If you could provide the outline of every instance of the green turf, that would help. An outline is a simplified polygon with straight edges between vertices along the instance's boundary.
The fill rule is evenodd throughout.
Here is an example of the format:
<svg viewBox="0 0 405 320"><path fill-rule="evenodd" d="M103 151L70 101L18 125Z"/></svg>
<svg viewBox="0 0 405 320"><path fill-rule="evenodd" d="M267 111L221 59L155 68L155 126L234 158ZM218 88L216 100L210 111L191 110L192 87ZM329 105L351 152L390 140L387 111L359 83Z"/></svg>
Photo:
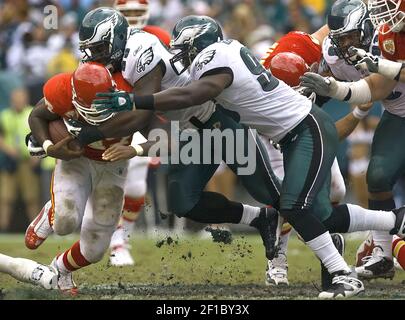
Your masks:
<svg viewBox="0 0 405 320"><path fill-rule="evenodd" d="M290 240L288 256L290 288L278 288L264 286L264 273L266 265L263 246L259 237L250 235L234 235L234 243L226 245L191 237L179 237L171 235L174 241L170 244L165 243L159 247L156 242L166 239L163 235L157 239L144 239L136 236L132 242L132 252L137 264L132 267L111 267L108 263L108 255L99 263L75 272L75 280L79 286L80 294L75 299L241 299L315 298L317 294L316 286L320 286L320 269L318 261L305 245L295 237ZM24 248L23 236L4 236L0 237L0 252L11 256L28 258L44 263L49 263L55 255L67 249L77 238L73 237L65 238L51 237L38 249L34 251ZM1 299L65 299L70 298L53 291L47 291L15 280L8 275L0 274ZM405 278L405 273L398 270L395 279L374 281L366 284L367 291L366 298L404 298L405 294L401 293L401 285ZM348 241L345 256L349 263L353 263L354 253L360 241Z"/></svg>

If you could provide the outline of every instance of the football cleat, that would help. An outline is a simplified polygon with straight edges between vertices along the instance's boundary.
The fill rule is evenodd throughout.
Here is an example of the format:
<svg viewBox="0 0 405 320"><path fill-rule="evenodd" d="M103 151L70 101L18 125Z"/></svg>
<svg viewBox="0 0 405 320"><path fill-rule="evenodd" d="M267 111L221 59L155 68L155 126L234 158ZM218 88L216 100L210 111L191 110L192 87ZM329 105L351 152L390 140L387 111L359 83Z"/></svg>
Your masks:
<svg viewBox="0 0 405 320"><path fill-rule="evenodd" d="M329 289L325 290L320 293L318 297L321 299L331 299L348 298L359 295L359 294L364 292L364 286L362 282L358 279L355 273L347 273L342 271L336 273L333 275L332 284Z"/></svg>
<svg viewBox="0 0 405 320"><path fill-rule="evenodd" d="M330 288L331 284L332 286L333 277L328 271L326 267L321 263L321 278L322 290L326 290ZM333 243L337 249L340 255L343 256L345 248L345 240L343 236L341 234L335 233L336 234L331 234L331 236Z"/></svg>
<svg viewBox="0 0 405 320"><path fill-rule="evenodd" d="M51 289L57 289L58 287L58 280L59 274L57 270L57 269L52 266L43 265L39 263L31 273L30 276L30 282L36 285L38 285L48 290Z"/></svg>
<svg viewBox="0 0 405 320"><path fill-rule="evenodd" d="M112 248L109 260L111 265L114 266L130 266L135 264L134 260L131 255L130 250L129 251L130 247L129 245L125 245L121 246L117 246L113 248Z"/></svg>
<svg viewBox="0 0 405 320"><path fill-rule="evenodd" d="M57 264L57 257L55 257L51 263L51 267L52 267L58 271L57 287L62 293L67 294L74 296L78 294L78 289L76 284L74 281L72 272L62 272L58 269Z"/></svg>
<svg viewBox="0 0 405 320"><path fill-rule="evenodd" d="M263 241L263 245L265 246L265 253L268 260L271 260L275 257L277 250L279 239L281 233L283 221L279 215L278 211L273 208L263 207L265 208L261 208L259 216L252 220L250 226L254 227L259 230L259 232Z"/></svg>
<svg viewBox="0 0 405 320"><path fill-rule="evenodd" d="M276 257L272 260L268 260L268 264L267 269L265 275L265 281L266 285L273 286L288 286L289 284L287 275L288 271L288 267L287 258L284 253L278 253Z"/></svg>
<svg viewBox="0 0 405 320"><path fill-rule="evenodd" d="M51 201L48 201L39 214L30 224L27 229L25 235L25 244L28 249L34 250L38 248L46 239L49 235L53 233L53 229L50 222L51 218L49 215L52 212L51 207Z"/></svg>
<svg viewBox="0 0 405 320"><path fill-rule="evenodd" d="M361 267L356 267L355 270L360 278L363 279L386 278L393 279L395 273L394 264L392 260L384 256L382 248L380 246L376 246L372 251L372 255L367 257L363 258L364 263Z"/></svg>
<svg viewBox="0 0 405 320"><path fill-rule="evenodd" d="M361 244L357 250L356 255L356 267L358 267L362 266L365 262L364 258L372 255L372 252L375 246L374 243L371 232L369 232L367 237Z"/></svg>

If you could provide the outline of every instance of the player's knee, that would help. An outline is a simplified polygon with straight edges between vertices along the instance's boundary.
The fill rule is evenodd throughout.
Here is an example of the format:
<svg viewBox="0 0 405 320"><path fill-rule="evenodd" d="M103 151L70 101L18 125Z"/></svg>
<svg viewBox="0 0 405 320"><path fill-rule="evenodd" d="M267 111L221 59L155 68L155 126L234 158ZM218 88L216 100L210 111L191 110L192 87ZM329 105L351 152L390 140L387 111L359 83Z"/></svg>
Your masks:
<svg viewBox="0 0 405 320"><path fill-rule="evenodd" d="M81 245L81 250L82 254L86 259L88 262L92 263L96 263L102 260L103 257L109 246L109 241L100 241L96 244L93 240L89 245ZM95 237L98 238L98 235Z"/></svg>
<svg viewBox="0 0 405 320"><path fill-rule="evenodd" d="M77 229L79 221L78 220L78 209L76 205L74 200L66 198L62 200L59 204L56 205L55 210L55 218L53 227L56 234L61 235L66 235L72 233Z"/></svg>
<svg viewBox="0 0 405 320"><path fill-rule="evenodd" d="M381 167L375 168L377 167L372 167L370 166L368 171L367 172L367 183L369 191L370 192L383 192L392 190L392 182L391 175L387 174L387 172Z"/></svg>
<svg viewBox="0 0 405 320"><path fill-rule="evenodd" d="M119 217L120 217L123 205L123 189L117 186L105 188L98 188L95 192L95 200L93 204L93 209L94 221L98 224L102 226L112 226L117 224Z"/></svg>

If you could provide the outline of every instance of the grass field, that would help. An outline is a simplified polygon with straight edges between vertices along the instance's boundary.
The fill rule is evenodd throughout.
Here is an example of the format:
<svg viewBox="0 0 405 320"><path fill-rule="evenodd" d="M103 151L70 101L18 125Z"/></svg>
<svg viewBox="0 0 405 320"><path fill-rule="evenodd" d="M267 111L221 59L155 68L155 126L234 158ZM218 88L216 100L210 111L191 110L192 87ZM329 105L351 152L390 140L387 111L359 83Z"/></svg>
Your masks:
<svg viewBox="0 0 405 320"><path fill-rule="evenodd" d="M134 237L132 244L136 265L132 267L110 267L107 254L101 262L78 271L74 275L80 291L77 297L68 297L55 291L47 291L15 280L7 275L0 274L0 299L311 299L316 297L318 293L316 287L320 287L320 268L317 259L296 237L292 237L289 246L289 276L290 286L286 288L268 287L264 285L264 273L266 265L263 248L259 237L251 235L234 235L233 244L222 244L191 237L177 237L172 235L173 243L163 236L157 239L145 239ZM37 251L30 251L24 247L22 235L2 235L0 239L0 252L8 255L29 258L44 263L49 263L55 254L63 251L75 241L76 237L64 238L50 237ZM394 280L376 280L365 283L366 292L361 298L372 299L405 299L405 292L402 287L405 282L405 272L397 270ZM347 241L346 256L348 263L353 263L354 253L360 241Z"/></svg>

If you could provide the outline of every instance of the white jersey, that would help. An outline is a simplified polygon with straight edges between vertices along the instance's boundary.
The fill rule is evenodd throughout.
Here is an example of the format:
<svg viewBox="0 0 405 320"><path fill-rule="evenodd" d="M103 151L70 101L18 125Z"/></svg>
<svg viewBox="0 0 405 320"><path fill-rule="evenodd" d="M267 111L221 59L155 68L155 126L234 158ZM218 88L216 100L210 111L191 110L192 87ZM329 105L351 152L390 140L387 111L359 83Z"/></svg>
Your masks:
<svg viewBox="0 0 405 320"><path fill-rule="evenodd" d="M369 75L369 71L359 71L352 65L347 64L344 59L338 57L333 47L330 39L327 36L324 40L322 48L323 56L331 71L334 77L339 80L348 82L357 81L366 77ZM405 83L398 82L393 91L392 94L382 101L382 105L388 112L401 117L405 117ZM369 49L370 53L377 56L380 56L380 51L378 45L378 32L376 31Z"/></svg>
<svg viewBox="0 0 405 320"><path fill-rule="evenodd" d="M253 56L248 49L236 40L226 40L210 45L198 54L191 66L190 73L193 80L198 80L208 72L224 68L232 72L233 80L230 86L223 90L221 94L214 99L226 108L238 113L241 118L241 123L245 124L270 137L278 143L284 136L301 122L310 112L312 104L306 97L300 95L282 81L272 76Z"/></svg>
<svg viewBox="0 0 405 320"><path fill-rule="evenodd" d="M124 79L132 85L152 71L157 65L162 64L164 75L161 84L161 89L164 90L173 87L180 87L188 85L191 81L188 71L178 76L171 65L170 60L173 56L160 41L156 36L137 29L131 29L127 42L123 61L122 72ZM215 110L215 106L213 102L207 102L202 105L196 106L186 109L170 111L161 114L168 120L176 120L180 122L180 129L194 127L188 120L194 116L202 122L206 122Z"/></svg>

